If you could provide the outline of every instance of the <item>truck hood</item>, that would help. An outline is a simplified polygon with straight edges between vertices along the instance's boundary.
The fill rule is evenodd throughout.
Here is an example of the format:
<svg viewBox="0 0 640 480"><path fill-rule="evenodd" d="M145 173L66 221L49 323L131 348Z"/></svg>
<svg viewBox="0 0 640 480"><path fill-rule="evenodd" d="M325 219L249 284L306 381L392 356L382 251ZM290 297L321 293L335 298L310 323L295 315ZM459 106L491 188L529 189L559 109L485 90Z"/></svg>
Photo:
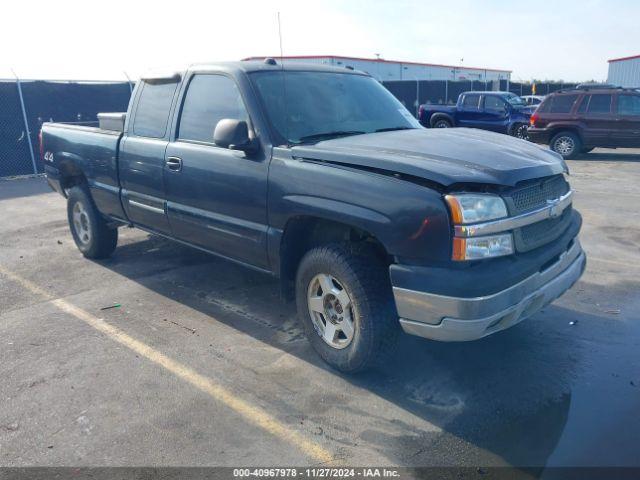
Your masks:
<svg viewBox="0 0 640 480"><path fill-rule="evenodd" d="M446 187L458 183L477 183L513 186L520 181L562 173L566 169L566 165L560 156L549 150L528 142L497 133L465 128L449 129L415 129L358 135L323 141L312 145L300 145L292 148L292 155L296 157L366 168L413 176L437 183Z"/></svg>
<svg viewBox="0 0 640 480"><path fill-rule="evenodd" d="M536 110L537 106L533 106L529 105L531 106L524 106L514 107L514 110L520 113L525 114L530 116L535 110Z"/></svg>

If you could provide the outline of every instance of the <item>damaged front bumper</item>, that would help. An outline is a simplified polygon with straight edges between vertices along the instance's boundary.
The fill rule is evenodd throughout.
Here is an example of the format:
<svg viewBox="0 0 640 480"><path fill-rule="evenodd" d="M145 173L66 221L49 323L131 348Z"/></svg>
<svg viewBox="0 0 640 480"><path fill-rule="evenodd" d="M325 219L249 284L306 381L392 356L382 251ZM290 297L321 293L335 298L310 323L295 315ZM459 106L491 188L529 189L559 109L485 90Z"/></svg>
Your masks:
<svg viewBox="0 0 640 480"><path fill-rule="evenodd" d="M581 277L586 265L586 257L576 237L567 250L561 254L555 262L512 286L492 294L470 298L449 296L407 289L394 286L393 292L401 326L406 333L440 341L466 341L475 340L512 326L537 312L567 291Z"/></svg>

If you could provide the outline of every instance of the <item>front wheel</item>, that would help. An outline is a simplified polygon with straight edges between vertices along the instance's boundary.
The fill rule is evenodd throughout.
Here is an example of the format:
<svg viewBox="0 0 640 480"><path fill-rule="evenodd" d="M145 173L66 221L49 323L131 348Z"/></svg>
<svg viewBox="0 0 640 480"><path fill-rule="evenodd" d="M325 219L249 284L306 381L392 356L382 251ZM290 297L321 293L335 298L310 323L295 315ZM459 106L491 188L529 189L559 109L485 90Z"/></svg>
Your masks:
<svg viewBox="0 0 640 480"><path fill-rule="evenodd" d="M85 257L95 259L105 258L111 255L117 245L118 233L117 228L110 227L97 209L86 187L80 186L73 186L68 193L67 212L70 229L76 245Z"/></svg>
<svg viewBox="0 0 640 480"><path fill-rule="evenodd" d="M582 146L580 139L577 135L571 132L560 132L551 139L551 149L562 156L565 159L569 159L573 158L581 152Z"/></svg>
<svg viewBox="0 0 640 480"><path fill-rule="evenodd" d="M331 244L312 249L303 258L299 266L296 278L296 295L298 314L306 335L314 349L327 363L341 371L352 373L365 370L377 364L392 352L399 330L388 273L385 266L371 250L350 244Z"/></svg>

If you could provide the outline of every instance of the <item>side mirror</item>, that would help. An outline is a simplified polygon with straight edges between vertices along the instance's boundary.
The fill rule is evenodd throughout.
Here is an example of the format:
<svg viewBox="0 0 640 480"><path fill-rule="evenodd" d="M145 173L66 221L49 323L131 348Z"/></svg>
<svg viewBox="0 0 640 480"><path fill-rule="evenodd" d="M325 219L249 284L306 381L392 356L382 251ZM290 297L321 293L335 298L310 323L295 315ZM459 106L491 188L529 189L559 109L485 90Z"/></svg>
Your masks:
<svg viewBox="0 0 640 480"><path fill-rule="evenodd" d="M246 121L231 119L222 119L217 124L214 130L213 136L215 145L224 148L235 150L239 150L247 152L254 151L256 148L255 142L249 138L248 126Z"/></svg>

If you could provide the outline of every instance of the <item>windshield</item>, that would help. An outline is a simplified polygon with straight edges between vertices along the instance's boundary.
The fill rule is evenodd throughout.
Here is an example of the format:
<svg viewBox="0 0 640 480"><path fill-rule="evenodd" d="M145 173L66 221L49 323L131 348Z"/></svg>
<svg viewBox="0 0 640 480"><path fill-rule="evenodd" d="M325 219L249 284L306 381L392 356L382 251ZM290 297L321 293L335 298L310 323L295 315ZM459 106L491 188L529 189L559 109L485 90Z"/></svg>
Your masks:
<svg viewBox="0 0 640 480"><path fill-rule="evenodd" d="M508 101L512 106L526 106L526 104L521 97L518 96L514 94L510 94L505 96L504 99Z"/></svg>
<svg viewBox="0 0 640 480"><path fill-rule="evenodd" d="M354 135L379 131L421 128L418 122L400 102L378 82L370 77L356 74L325 72L292 72L275 71L271 72L256 72L250 76L262 99L268 116L282 143L291 144L309 143L341 136Z"/></svg>

